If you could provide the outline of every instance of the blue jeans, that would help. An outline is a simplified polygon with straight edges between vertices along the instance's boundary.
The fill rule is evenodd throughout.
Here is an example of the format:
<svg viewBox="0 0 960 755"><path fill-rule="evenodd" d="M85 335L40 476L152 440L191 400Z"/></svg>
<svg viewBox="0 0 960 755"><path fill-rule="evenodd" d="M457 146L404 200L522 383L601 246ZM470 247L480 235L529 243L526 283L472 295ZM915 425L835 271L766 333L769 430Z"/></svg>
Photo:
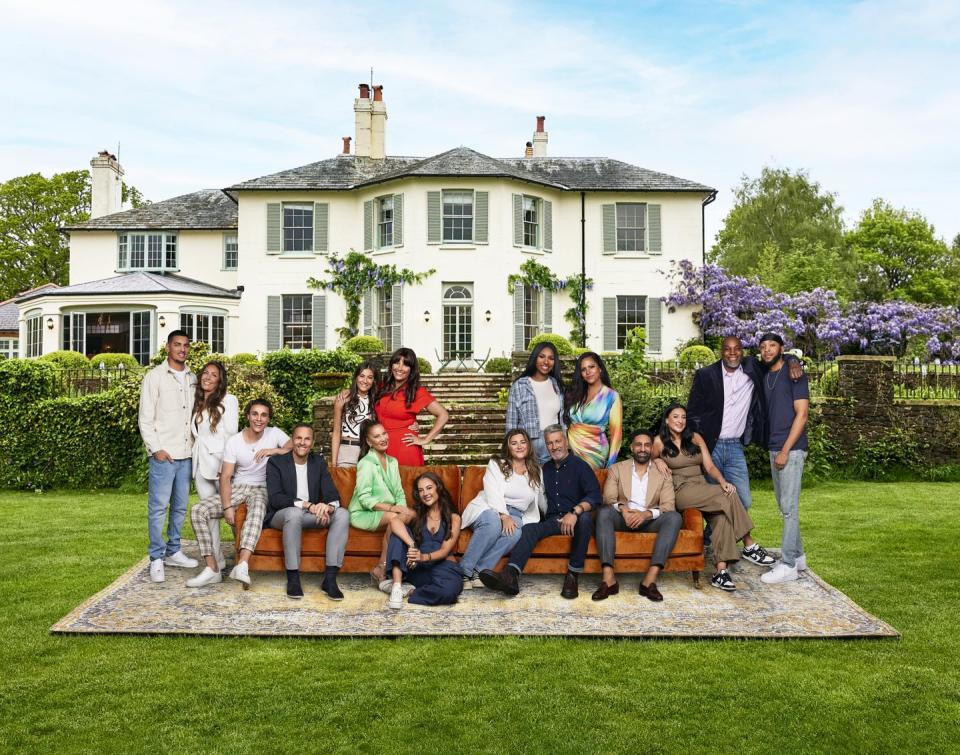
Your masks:
<svg viewBox="0 0 960 755"><path fill-rule="evenodd" d="M532 439L533 448L539 463L541 466L551 459L550 455L545 445L544 437L540 436Z"/></svg>
<svg viewBox="0 0 960 755"><path fill-rule="evenodd" d="M745 509L750 509L752 502L749 483L749 474L743 445L739 438L718 440L711 455L714 464L726 480L734 485ZM704 544L709 545L711 541L712 529L708 522L704 534ZM712 484L717 484L710 475L705 475L705 479Z"/></svg>
<svg viewBox="0 0 960 755"><path fill-rule="evenodd" d="M777 469L774 462L778 452L774 451L769 452L774 491L783 521L781 552L782 562L791 567L795 566L797 558L804 553L799 526L799 500L802 477L807 451L794 449L788 453L788 462L782 470Z"/></svg>
<svg viewBox="0 0 960 755"><path fill-rule="evenodd" d="M508 513L516 525L513 535L502 534L500 515L493 509L485 510L472 525L473 532L469 544L460 564L461 570L465 576L469 577L475 572L494 568L501 558L512 550L521 537L522 523L521 511L508 506Z"/></svg>
<svg viewBox="0 0 960 755"><path fill-rule="evenodd" d="M180 550L180 539L182 527L187 514L192 465L190 458L165 462L160 462L151 457L149 461L148 516L149 546L148 554L152 560L172 555ZM169 517L166 543L163 536L163 527L169 505Z"/></svg>

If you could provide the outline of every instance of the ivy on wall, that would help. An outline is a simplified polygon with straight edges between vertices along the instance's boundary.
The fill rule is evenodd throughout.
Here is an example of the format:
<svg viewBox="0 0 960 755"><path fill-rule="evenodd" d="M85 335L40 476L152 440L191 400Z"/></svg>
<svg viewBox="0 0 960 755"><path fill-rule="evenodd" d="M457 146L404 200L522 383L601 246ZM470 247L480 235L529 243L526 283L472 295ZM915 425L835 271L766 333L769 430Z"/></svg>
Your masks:
<svg viewBox="0 0 960 755"><path fill-rule="evenodd" d="M583 292L584 285L587 291L593 288L593 279L576 274L565 279L557 277L549 268L533 259L528 259L520 267L520 272L509 275L507 281L507 293L512 293L518 283L536 290L566 291L571 298L572 306L564 314L564 318L571 326L570 339L574 346L585 347L586 337L585 325L588 308Z"/></svg>

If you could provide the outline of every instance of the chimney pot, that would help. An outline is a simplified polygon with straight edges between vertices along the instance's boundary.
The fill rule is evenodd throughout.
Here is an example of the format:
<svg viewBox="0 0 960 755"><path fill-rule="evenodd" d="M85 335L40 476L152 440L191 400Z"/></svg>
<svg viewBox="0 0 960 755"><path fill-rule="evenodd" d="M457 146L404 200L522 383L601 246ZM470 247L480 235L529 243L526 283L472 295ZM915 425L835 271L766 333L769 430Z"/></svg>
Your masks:
<svg viewBox="0 0 960 755"><path fill-rule="evenodd" d="M525 147L525 157L533 157L533 146L532 142L527 141Z"/></svg>
<svg viewBox="0 0 960 755"><path fill-rule="evenodd" d="M348 136L344 136L343 138L342 154L349 155L350 153L350 145L353 137Z"/></svg>
<svg viewBox="0 0 960 755"><path fill-rule="evenodd" d="M362 82L359 86L359 95L360 99L369 99L369 85Z"/></svg>
<svg viewBox="0 0 960 755"><path fill-rule="evenodd" d="M377 85L373 87L374 96L373 97L374 101L382 101L383 97L383 85Z"/></svg>
<svg viewBox="0 0 960 755"><path fill-rule="evenodd" d="M536 131L540 133L544 132L544 128L545 116L541 115L542 116L537 116L536 121L537 123L536 127Z"/></svg>

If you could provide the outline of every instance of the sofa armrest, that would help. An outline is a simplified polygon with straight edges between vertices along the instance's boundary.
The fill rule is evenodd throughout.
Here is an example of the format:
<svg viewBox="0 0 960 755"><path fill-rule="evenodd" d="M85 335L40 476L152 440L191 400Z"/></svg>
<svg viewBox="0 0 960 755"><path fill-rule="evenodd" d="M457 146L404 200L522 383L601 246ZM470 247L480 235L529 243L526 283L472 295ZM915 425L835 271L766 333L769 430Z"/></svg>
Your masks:
<svg viewBox="0 0 960 755"><path fill-rule="evenodd" d="M704 529L704 523L702 515L698 509L693 508L689 508L682 512L683 520L683 529L690 530L702 534Z"/></svg>

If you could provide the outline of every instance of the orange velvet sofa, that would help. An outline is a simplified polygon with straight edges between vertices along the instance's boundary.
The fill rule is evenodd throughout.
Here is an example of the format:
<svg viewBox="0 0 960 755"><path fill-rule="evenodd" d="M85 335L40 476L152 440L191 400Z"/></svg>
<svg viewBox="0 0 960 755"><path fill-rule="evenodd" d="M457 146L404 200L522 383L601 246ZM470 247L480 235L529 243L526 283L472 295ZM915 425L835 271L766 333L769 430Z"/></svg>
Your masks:
<svg viewBox="0 0 960 755"><path fill-rule="evenodd" d="M413 481L426 470L436 473L450 493L458 511L462 511L482 488L485 466L469 466L462 468L452 465L427 467L400 467L401 482L408 501L412 501ZM695 583L699 583L699 576L704 567L703 520L699 510L689 509L683 512L683 525L666 567L667 571L691 571ZM649 567L655 539L654 533L617 532L616 568L619 573L644 572ZM383 532L369 532L351 527L342 571L361 572L374 568L381 552ZM525 569L525 573L562 573L566 571L571 537L560 535L542 539L534 551ZM282 531L265 527L250 561L250 568L255 571L284 571ZM301 571L323 571L327 529L303 530ZM343 506L348 505L354 491L356 468L332 468L330 472ZM588 573L600 573L601 565L595 540L591 539L584 571ZM242 502L237 508L235 545L239 549L239 535L248 509ZM456 556L463 556L472 534L468 530L461 532L456 551ZM595 474L602 490L607 470L597 470Z"/></svg>

